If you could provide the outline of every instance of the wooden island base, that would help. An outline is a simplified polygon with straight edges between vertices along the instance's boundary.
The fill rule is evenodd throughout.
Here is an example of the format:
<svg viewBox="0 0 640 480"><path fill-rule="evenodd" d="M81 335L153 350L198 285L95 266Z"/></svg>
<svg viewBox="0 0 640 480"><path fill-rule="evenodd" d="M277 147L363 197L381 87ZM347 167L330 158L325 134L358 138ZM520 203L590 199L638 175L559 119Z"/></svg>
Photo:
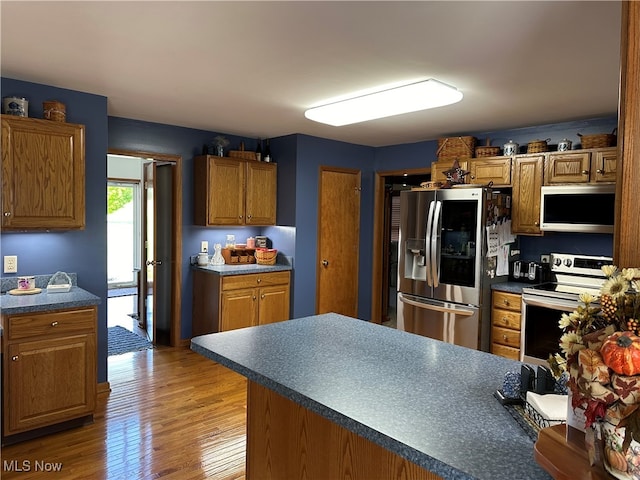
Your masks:
<svg viewBox="0 0 640 480"><path fill-rule="evenodd" d="M609 480L613 478L602 467L590 466L586 450L566 441L566 432L565 425L563 424L542 429L535 445L534 454L535 460L556 480Z"/></svg>
<svg viewBox="0 0 640 480"><path fill-rule="evenodd" d="M354 433L267 388L249 380L248 384L247 427L247 455L246 480L261 479L306 478L313 479L321 478L362 480L385 479L396 479L437 480L441 477Z"/></svg>

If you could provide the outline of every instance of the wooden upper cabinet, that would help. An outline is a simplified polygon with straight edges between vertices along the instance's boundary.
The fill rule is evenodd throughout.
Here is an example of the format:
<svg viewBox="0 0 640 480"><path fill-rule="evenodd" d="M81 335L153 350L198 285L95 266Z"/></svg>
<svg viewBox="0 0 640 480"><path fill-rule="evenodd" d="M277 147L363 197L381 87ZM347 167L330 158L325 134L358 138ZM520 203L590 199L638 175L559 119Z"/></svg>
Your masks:
<svg viewBox="0 0 640 480"><path fill-rule="evenodd" d="M564 152L553 152L548 154L545 164L545 170L544 181L545 185L576 183L586 183L615 182L617 155L616 147L611 148Z"/></svg>
<svg viewBox="0 0 640 480"><path fill-rule="evenodd" d="M469 173L471 184L486 185L492 182L494 186L511 186L511 166L512 158L508 156L506 157L491 157L475 158L470 161Z"/></svg>
<svg viewBox="0 0 640 480"><path fill-rule="evenodd" d="M208 156L199 156L194 159L194 224L206 226L225 225L276 225L277 164L226 157Z"/></svg>
<svg viewBox="0 0 640 480"><path fill-rule="evenodd" d="M6 115L2 115L2 228L6 230L71 229L83 229L85 225L85 127L81 125Z"/></svg>
<svg viewBox="0 0 640 480"><path fill-rule="evenodd" d="M592 152L592 167L594 175L592 181L597 182L616 182L617 162L618 158L617 153L617 148L613 147Z"/></svg>
<svg viewBox="0 0 640 480"><path fill-rule="evenodd" d="M454 160L447 159L434 162L431 165L431 181L434 182L438 181L443 183L447 181L446 174L445 176L444 172L452 168ZM460 159L459 162L459 167L464 170L468 170L469 163L469 159Z"/></svg>
<svg viewBox="0 0 640 480"><path fill-rule="evenodd" d="M245 209L246 213L245 224L250 225L275 225L276 221L277 174L277 165L274 163L247 161Z"/></svg>
<svg viewBox="0 0 640 480"><path fill-rule="evenodd" d="M540 214L541 190L543 178L544 154L533 154L529 155L516 156L513 160L512 221L512 233L529 234L540 235Z"/></svg>

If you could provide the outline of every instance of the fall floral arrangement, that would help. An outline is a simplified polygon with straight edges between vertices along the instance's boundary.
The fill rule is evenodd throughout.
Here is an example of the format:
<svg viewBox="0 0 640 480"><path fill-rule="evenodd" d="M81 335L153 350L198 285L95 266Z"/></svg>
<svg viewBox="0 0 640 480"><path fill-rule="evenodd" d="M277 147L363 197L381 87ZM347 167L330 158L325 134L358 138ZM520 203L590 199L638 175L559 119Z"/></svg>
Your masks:
<svg viewBox="0 0 640 480"><path fill-rule="evenodd" d="M601 267L606 279L601 288L599 297L584 292L580 296L580 305L572 312L562 314L559 325L563 332L560 341L561 354L550 355L549 363L556 376L568 376L567 385L571 392L572 409L584 409L587 429L596 422L604 420L619 427L626 427L622 450L626 451L632 440L640 441L640 282L640 269L629 268L620 270L615 266L610 265Z"/></svg>

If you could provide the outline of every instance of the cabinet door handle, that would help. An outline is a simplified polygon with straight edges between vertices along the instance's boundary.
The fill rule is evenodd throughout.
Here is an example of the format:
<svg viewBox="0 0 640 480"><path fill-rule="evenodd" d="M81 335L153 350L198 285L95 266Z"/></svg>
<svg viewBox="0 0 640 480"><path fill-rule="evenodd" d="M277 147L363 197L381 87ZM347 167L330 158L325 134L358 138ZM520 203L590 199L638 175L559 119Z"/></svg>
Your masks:
<svg viewBox="0 0 640 480"><path fill-rule="evenodd" d="M504 323L507 323L508 320L507 317L503 317L502 320Z"/></svg>
<svg viewBox="0 0 640 480"><path fill-rule="evenodd" d="M503 302L505 305L509 305L509 301L508 299L504 299Z"/></svg>
<svg viewBox="0 0 640 480"><path fill-rule="evenodd" d="M261 297L261 299L264 299L265 298L265 294L262 294Z"/></svg>
<svg viewBox="0 0 640 480"><path fill-rule="evenodd" d="M54 327L58 326L58 321L55 321L51 323L51 326Z"/></svg>
<svg viewBox="0 0 640 480"><path fill-rule="evenodd" d="M242 220L243 216L241 215L240 214L238 218L241 220Z"/></svg>
<svg viewBox="0 0 640 480"><path fill-rule="evenodd" d="M261 281L261 278L259 278L256 280L258 284L261 283L262 279Z"/></svg>
<svg viewBox="0 0 640 480"><path fill-rule="evenodd" d="M604 174L604 170L600 169L597 169L596 172L598 174Z"/></svg>
<svg viewBox="0 0 640 480"><path fill-rule="evenodd" d="M584 175L588 175L589 173L589 171L587 170L583 170L581 173Z"/></svg>
<svg viewBox="0 0 640 480"><path fill-rule="evenodd" d="M508 338L506 334L503 334L503 338L505 341L509 339Z"/></svg>
<svg viewBox="0 0 640 480"><path fill-rule="evenodd" d="M328 260L324 259L323 261L322 259L322 264L324 267L328 267L329 263Z"/></svg>
<svg viewBox="0 0 640 480"><path fill-rule="evenodd" d="M7 217L11 216L11 212L4 212L4 216Z"/></svg>
<svg viewBox="0 0 640 480"><path fill-rule="evenodd" d="M258 298L254 295L252 298L254 301Z"/></svg>
<svg viewBox="0 0 640 480"><path fill-rule="evenodd" d="M250 219L252 218L252 215L248 215L247 218Z"/></svg>
<svg viewBox="0 0 640 480"><path fill-rule="evenodd" d="M11 357L12 361L18 361L19 357L16 355L15 355Z"/></svg>

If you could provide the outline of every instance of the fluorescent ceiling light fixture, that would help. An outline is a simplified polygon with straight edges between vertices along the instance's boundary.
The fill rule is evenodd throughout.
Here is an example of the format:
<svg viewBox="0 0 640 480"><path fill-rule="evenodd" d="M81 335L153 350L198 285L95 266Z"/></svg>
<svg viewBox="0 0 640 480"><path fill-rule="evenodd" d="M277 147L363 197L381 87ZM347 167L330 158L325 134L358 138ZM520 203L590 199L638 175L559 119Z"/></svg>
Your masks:
<svg viewBox="0 0 640 480"><path fill-rule="evenodd" d="M305 117L311 120L335 126L340 126L438 107L455 103L462 99L463 94L455 88L434 79L427 80L407 85L388 89L312 108L305 112Z"/></svg>

